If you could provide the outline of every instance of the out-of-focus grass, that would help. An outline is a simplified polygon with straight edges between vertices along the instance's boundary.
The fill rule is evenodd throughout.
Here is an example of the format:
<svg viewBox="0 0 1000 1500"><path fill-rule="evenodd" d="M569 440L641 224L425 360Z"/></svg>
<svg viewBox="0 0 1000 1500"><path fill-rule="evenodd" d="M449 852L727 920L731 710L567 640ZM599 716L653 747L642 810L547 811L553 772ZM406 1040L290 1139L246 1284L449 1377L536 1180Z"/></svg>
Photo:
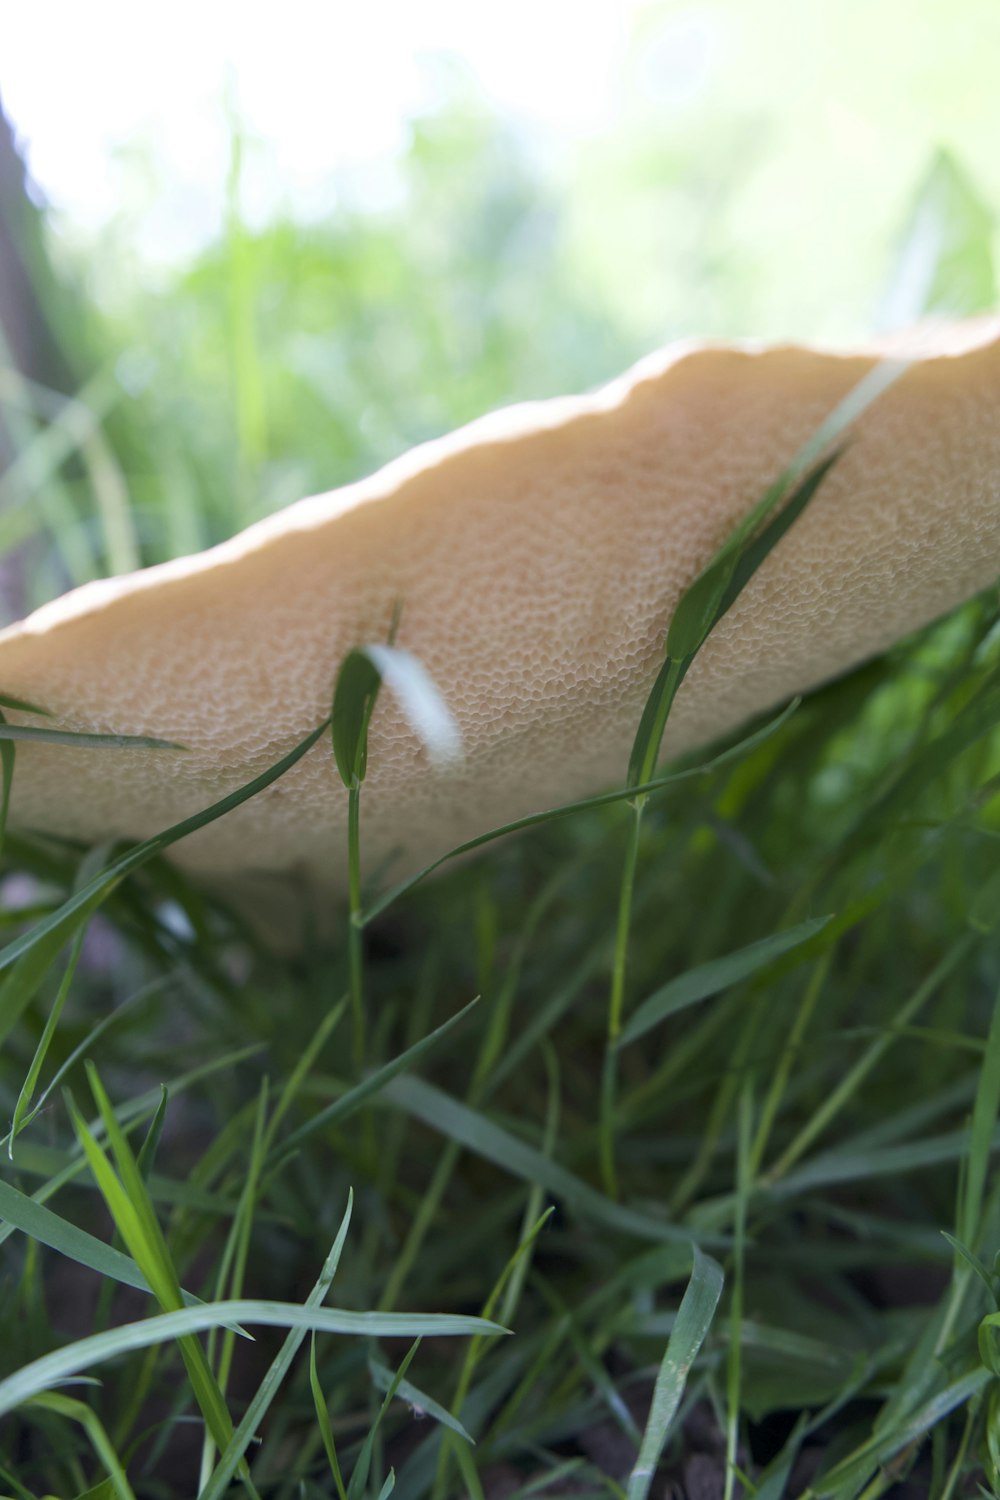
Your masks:
<svg viewBox="0 0 1000 1500"><path fill-rule="evenodd" d="M700 1461L727 1494L878 1496L910 1474L918 1495L995 1494L997 1383L987 1318L996 1312L1000 1197L991 1169L997 1141L1000 641L994 592L802 704L767 733L648 800L638 840L614 1088L598 1111L629 809L618 802L536 827L404 892L365 925L363 946L339 939L283 962L149 848L125 868L67 845L8 835L5 925L21 956L0 975L0 1106L16 1122L0 1196L0 1482L11 1495L145 1495L404 1496L655 1493L667 1473L693 1491ZM604 320L563 267L558 213L512 156L483 171L493 137L443 130L413 148L423 214L405 239L391 217L250 235L233 214L228 237L160 299L105 329L98 374L74 407L8 373L20 472L0 517L22 554L51 563L39 593L111 563L122 513L147 562L210 542L283 500L346 477L502 399L589 384L629 354L630 335ZM924 303L969 312L994 294L988 239L960 170L937 161L913 214L901 265L919 268ZM97 432L131 502L105 509L87 444ZM364 1059L350 1041L352 959L364 964ZM422 268L445 262L449 294L423 296ZM514 1337L493 1336L475 1317L498 1318ZM73 1373L101 1382L50 1389Z"/></svg>

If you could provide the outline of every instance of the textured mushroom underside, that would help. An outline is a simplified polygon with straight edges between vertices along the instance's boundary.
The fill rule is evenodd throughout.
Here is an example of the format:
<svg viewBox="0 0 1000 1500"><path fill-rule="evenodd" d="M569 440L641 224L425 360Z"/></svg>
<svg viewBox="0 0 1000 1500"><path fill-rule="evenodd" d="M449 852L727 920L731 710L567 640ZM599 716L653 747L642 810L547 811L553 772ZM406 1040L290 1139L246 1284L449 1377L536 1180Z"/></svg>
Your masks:
<svg viewBox="0 0 1000 1500"><path fill-rule="evenodd" d="M621 782L639 713L661 659L665 631L678 596L738 519L875 360L875 353L837 354L801 347L677 346L594 395L514 407L414 451L365 481L293 506L208 553L82 588L0 633L0 691L44 704L62 728L166 737L188 752L19 746L11 817L18 826L92 839L145 837L200 809L270 765L328 713L337 664L352 645L384 639L395 599L403 601L399 642L421 657L456 716L466 752L459 768L434 768L386 692L374 718L362 816L366 866L398 875L499 822ZM1000 569L1000 329L946 332L856 424L846 454L703 650L681 691L667 737L667 754L686 750L855 665L992 581ZM300 870L309 878L337 883L345 863L346 798L324 739L281 782L178 847L180 861L208 873Z"/></svg>

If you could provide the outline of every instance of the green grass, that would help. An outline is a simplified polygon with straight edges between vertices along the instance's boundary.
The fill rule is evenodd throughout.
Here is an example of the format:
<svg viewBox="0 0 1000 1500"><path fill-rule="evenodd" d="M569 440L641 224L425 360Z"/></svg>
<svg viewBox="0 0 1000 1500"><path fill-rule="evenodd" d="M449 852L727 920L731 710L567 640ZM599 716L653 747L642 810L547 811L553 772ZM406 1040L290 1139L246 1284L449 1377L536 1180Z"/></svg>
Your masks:
<svg viewBox="0 0 1000 1500"><path fill-rule="evenodd" d="M358 643L339 676L330 718L251 785L135 849L96 849L4 831L0 980L0 1494L25 1497L362 1497L657 1496L707 1463L725 1496L859 1497L1000 1495L1000 1125L1000 602L994 590L852 675L681 765L657 769L663 724L686 663L823 474L812 449L717 560L686 598L619 789L488 832L388 891L361 884L367 723L388 689L449 746L420 667L385 642ZM371 350L394 330L381 290L417 274L385 225L368 224L330 240L284 226L256 237L239 221L235 154L228 239L175 285L164 305L199 331L184 357L163 343L166 371L122 408L110 332L95 378L71 402L6 370L0 388L19 458L7 475L0 539L44 558L42 593L124 561L204 544L273 504L512 393L520 342L496 315L472 390L447 383L456 310L396 329L399 366L427 355L429 406L402 419L379 387ZM334 940L277 958L219 893L199 889L168 862L177 841L274 781L322 738L351 804L351 862ZM330 281L356 294L343 340L351 402L318 413L300 374L261 333L260 290L279 273L305 297ZM555 287L546 314L557 350L531 378L578 383L629 340ZM227 352L243 374L230 396L200 341L220 305ZM61 735L57 722L15 736L0 718L4 810L26 739ZM479 263L456 278L459 293L480 295ZM330 926L301 894L304 932ZM110 764L149 745L104 742Z"/></svg>
<svg viewBox="0 0 1000 1500"><path fill-rule="evenodd" d="M403 887L358 912L367 1029L360 1063L349 1025L353 965L347 940L278 962L224 910L161 862L179 830L115 858L11 838L11 858L34 875L41 914L2 954L9 1023L2 1083L16 1117L0 1208L6 1220L0 1446L10 1494L317 1494L489 1495L496 1487L645 1496L660 1462L681 1474L694 1412L714 1427L726 1494L874 1496L913 1469L925 1494L942 1497L996 1485L995 1343L1000 1196L991 1172L1000 1090L996 927L998 636L992 595L720 752L649 785L635 859L626 987L610 1116L598 1110L607 1020L602 992L612 971L632 804L625 796L540 820L516 841L484 842L478 863ZM337 698L342 755L360 788L373 683ZM220 814L292 764L303 748L201 818ZM114 946L114 962L86 960L88 921ZM86 1317L53 1314L51 1298L61 1276ZM610 1127L618 1190L610 1194L600 1170ZM284 1343L260 1348L258 1324L287 1328ZM590 1454L580 1436L594 1429L614 1460ZM148 1290L146 1305L122 1299L121 1286ZM408 1356L399 1340L429 1334Z"/></svg>

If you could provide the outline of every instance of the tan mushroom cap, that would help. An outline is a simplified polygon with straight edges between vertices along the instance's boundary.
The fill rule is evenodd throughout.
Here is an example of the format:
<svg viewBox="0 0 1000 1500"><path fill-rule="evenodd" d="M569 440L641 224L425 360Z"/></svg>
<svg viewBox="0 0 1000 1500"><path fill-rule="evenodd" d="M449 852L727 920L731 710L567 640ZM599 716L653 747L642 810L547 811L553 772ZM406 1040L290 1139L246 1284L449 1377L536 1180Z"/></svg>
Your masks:
<svg viewBox="0 0 1000 1500"><path fill-rule="evenodd" d="M204 554L77 590L0 634L0 691L44 704L63 728L167 737L190 752L19 746L13 804L15 825L90 839L150 836L261 772L327 715L338 662L352 645L384 639L395 599L404 605L399 641L422 659L458 719L466 754L459 768L435 768L386 693L374 719L361 833L369 870L395 853L394 877L503 821L622 782L631 742L677 596L763 489L883 351L716 345L676 345L593 395L512 407L417 449L362 482L297 504ZM914 364L856 423L848 452L704 649L678 697L666 751L685 750L856 664L988 584L1000 571L1000 322L980 322L923 333ZM342 879L347 802L325 738L277 785L177 848L180 861L207 872L302 869L312 879Z"/></svg>

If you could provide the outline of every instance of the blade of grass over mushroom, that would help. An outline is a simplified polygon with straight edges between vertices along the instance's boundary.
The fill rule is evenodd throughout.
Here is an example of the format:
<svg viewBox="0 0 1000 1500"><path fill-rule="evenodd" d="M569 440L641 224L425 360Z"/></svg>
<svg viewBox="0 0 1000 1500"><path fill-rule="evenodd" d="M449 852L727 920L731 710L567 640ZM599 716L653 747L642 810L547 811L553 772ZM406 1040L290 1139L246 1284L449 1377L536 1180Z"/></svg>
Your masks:
<svg viewBox="0 0 1000 1500"><path fill-rule="evenodd" d="M455 761L462 745L456 724L433 682L417 658L393 644L364 645L347 653L337 674L332 701L331 732L335 762L348 793L348 837L349 947L350 987L354 1035L354 1062L357 1070L362 1066L365 1052L360 831L360 791L367 772L369 726L383 682L390 686L415 732L427 748L433 761ZM398 606L390 627L390 642L394 641L399 621Z"/></svg>
<svg viewBox="0 0 1000 1500"><path fill-rule="evenodd" d="M54 913L0 951L0 972L9 968L44 943L55 939L56 949L72 935L76 928L106 897L118 882L172 845L239 806L276 781L295 765L317 742L329 727L328 718L307 735L284 757L252 780L208 807L130 849L57 909ZM3 996L0 991L0 1037L4 1026Z"/></svg>
<svg viewBox="0 0 1000 1500"><path fill-rule="evenodd" d="M692 662L718 622L728 612L752 576L816 492L835 460L836 454L805 479L788 504L789 516L780 513L758 533L756 529L782 500L798 469L796 460L728 537L718 552L679 599L668 630L665 658L643 709L629 761L626 780L633 789L632 814L619 894L614 953L609 990L607 1038L600 1092L599 1156L605 1189L610 1196L618 1195L615 1156L615 1105L617 1086L617 1051L625 1007L626 975L635 877L638 861L642 817L646 799L637 789L654 776L671 708Z"/></svg>
<svg viewBox="0 0 1000 1500"><path fill-rule="evenodd" d="M591 810L633 800L636 796L654 794L668 787L709 774L749 753L780 731L802 702L796 696L775 717L710 760L666 774L640 786L627 786L528 815L499 826L454 847L373 900L361 918L361 926L366 925L381 915L398 900L448 862L515 833L581 814Z"/></svg>
<svg viewBox="0 0 1000 1500"><path fill-rule="evenodd" d="M712 630L734 604L747 583L808 504L840 456L843 448L826 458L804 480L787 504L790 515L767 520L820 455L909 368L907 361L886 360L875 367L850 391L738 525L680 598L671 619L666 638L666 658L645 707L629 761L628 780L635 785L649 780L656 765L671 705L690 664Z"/></svg>
<svg viewBox="0 0 1000 1500"><path fill-rule="evenodd" d="M723 1287L723 1272L718 1263L695 1247L692 1271L656 1379L650 1410L637 1459L628 1481L627 1500L646 1500L660 1458L671 1433L693 1363L704 1342L716 1311Z"/></svg>
<svg viewBox="0 0 1000 1500"><path fill-rule="evenodd" d="M678 601L667 632L666 656L645 705L630 756L627 781L635 787L653 778L672 704L692 662L715 627L735 603L744 588L813 497L841 454L838 450L809 474L774 518L757 534L756 527L785 497L798 469L791 466L731 535Z"/></svg>
<svg viewBox="0 0 1000 1500"><path fill-rule="evenodd" d="M37 704L6 694L0 693L0 708L22 712L47 718L53 717L50 712Z"/></svg>
<svg viewBox="0 0 1000 1500"><path fill-rule="evenodd" d="M5 721L0 723L0 741L24 741L76 748L160 749L184 751L187 747L172 741L146 736L65 731L45 727L14 724Z"/></svg>
<svg viewBox="0 0 1000 1500"><path fill-rule="evenodd" d="M637 1040L670 1016L757 974L778 958L807 943L833 920L831 915L808 920L788 930L776 933L720 958L709 961L676 977L649 996L638 1006L620 1035L617 1045L622 1048Z"/></svg>
<svg viewBox="0 0 1000 1500"><path fill-rule="evenodd" d="M32 1396L119 1355L158 1344L187 1338L210 1329L235 1325L292 1328L366 1338L469 1337L479 1334L504 1335L509 1331L499 1325L471 1315L410 1313L380 1314L257 1299L233 1299L151 1316L71 1343L33 1361L0 1382L0 1417L9 1412Z"/></svg>
<svg viewBox="0 0 1000 1500"><path fill-rule="evenodd" d="M626 783L633 788L632 816L619 893L614 953L609 987L607 1037L599 1099L599 1159L605 1190L612 1198L618 1194L615 1154L615 1109L617 1086L617 1044L624 1016L627 960L633 896L645 796L637 789L654 776L671 708L692 662L717 624L732 607L752 577L811 500L841 453L834 453L807 473L817 458L907 367L904 362L888 361L872 369L840 403L758 501L730 533L716 553L679 598L668 628L664 659L641 715L627 768ZM773 514L802 474L806 476L788 502L789 515Z"/></svg>
<svg viewBox="0 0 1000 1500"><path fill-rule="evenodd" d="M382 675L365 648L358 648L347 653L340 666L335 683L330 724L334 756L341 779L348 790L358 787L364 781L367 771L368 729L382 683Z"/></svg>

